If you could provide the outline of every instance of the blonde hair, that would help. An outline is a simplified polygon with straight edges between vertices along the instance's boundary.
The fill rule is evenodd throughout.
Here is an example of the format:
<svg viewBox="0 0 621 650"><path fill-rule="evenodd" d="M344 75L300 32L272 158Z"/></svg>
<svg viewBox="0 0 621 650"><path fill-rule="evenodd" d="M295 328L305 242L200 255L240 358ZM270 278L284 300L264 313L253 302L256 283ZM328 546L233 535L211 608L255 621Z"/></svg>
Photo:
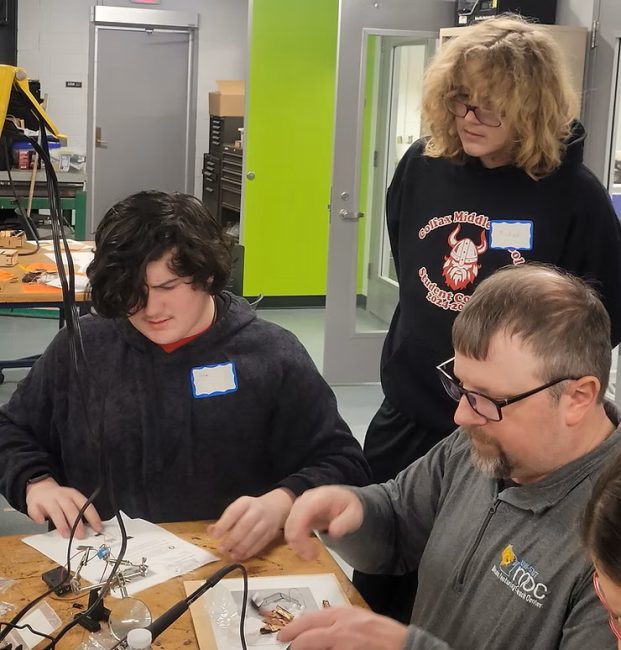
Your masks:
<svg viewBox="0 0 621 650"><path fill-rule="evenodd" d="M514 141L513 164L535 179L542 178L558 168L565 150L564 141L570 133L572 120L578 115L578 98L571 85L568 71L562 60L562 52L550 36L518 16L507 14L479 23L445 44L426 70L423 95L423 120L430 134L425 153L432 157L443 157L464 163L466 156L456 129L454 116L447 109L447 100L462 93L465 85L469 90L471 103L476 104L482 101L494 109L511 130Z"/></svg>

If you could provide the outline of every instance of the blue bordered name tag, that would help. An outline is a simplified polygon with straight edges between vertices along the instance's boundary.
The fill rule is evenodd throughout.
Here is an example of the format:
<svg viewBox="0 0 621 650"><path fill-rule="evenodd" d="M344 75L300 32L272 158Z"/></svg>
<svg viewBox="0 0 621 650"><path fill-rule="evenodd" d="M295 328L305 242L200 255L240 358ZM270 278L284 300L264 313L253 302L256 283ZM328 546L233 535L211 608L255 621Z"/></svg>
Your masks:
<svg viewBox="0 0 621 650"><path fill-rule="evenodd" d="M490 248L495 249L526 250L532 250L533 246L533 221L529 220L492 220L490 223Z"/></svg>
<svg viewBox="0 0 621 650"><path fill-rule="evenodd" d="M191 382L193 394L195 398L202 398L218 396L237 391L238 389L238 383L235 362L226 362L218 364L209 365L192 368L191 373Z"/></svg>

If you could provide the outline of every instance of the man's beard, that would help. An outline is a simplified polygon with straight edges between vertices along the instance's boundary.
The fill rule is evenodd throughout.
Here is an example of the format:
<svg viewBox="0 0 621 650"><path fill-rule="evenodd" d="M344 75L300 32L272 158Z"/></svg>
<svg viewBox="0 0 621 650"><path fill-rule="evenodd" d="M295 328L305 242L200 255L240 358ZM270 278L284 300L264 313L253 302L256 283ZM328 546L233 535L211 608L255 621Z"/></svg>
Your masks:
<svg viewBox="0 0 621 650"><path fill-rule="evenodd" d="M509 458L496 441L490 438L476 427L463 427L469 438L471 455L471 460L474 466L486 476L490 478L499 479L506 479L510 478L514 468ZM474 442L473 438L477 440L482 440L486 445L486 449L484 453Z"/></svg>

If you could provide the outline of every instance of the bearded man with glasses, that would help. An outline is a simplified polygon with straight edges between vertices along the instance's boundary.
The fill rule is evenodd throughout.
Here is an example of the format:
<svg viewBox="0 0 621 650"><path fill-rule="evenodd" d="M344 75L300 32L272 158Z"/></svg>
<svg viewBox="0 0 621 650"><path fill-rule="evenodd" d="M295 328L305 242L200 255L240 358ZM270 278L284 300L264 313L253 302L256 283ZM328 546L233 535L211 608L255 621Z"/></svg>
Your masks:
<svg viewBox="0 0 621 650"><path fill-rule="evenodd" d="M611 361L610 318L594 290L581 280L545 264L503 268L481 283L453 325L454 358L439 365L437 380L456 403L454 419L459 428L391 481L363 488L323 487L308 492L295 502L285 526L286 539L299 555L308 559L313 551L307 535L312 530L326 531L323 539L356 569L369 573L402 574L418 569L419 586L409 626L364 610L325 611L302 617L280 633L280 638L296 649L361 647L367 650L600 650L617 648L593 584L593 566L581 546L578 522L605 461L621 452L621 431L617 409L604 399Z"/></svg>

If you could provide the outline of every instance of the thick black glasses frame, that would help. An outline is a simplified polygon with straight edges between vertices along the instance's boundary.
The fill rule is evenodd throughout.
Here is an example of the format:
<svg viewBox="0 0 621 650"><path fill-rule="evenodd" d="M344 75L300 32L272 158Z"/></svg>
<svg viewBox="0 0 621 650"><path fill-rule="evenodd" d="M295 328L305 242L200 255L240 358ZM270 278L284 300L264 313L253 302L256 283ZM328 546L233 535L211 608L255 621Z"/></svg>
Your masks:
<svg viewBox="0 0 621 650"><path fill-rule="evenodd" d="M446 361L438 365L436 369L441 376L457 389L461 396L465 396L471 408L480 416L492 421L502 421L502 408L511 404L518 402L555 385L563 381L574 380L579 379L579 377L566 376L552 381L533 389L519 394L509 398L498 400L477 391L466 390L461 385L459 381L445 370L445 367L454 361L454 356ZM486 399L497 407L498 419L496 420L480 413L476 407L476 400L470 398L470 395L478 396ZM448 395L457 402L460 402L450 392L442 381Z"/></svg>
<svg viewBox="0 0 621 650"><path fill-rule="evenodd" d="M479 106L470 105L458 100L453 99L447 102L447 107L450 113L461 118L465 118L469 112L472 112L479 122L484 125L493 128L497 128L502 125L502 121L495 115L497 123L491 124L481 119L478 112ZM461 114L455 110L455 104L459 104L465 107L465 112Z"/></svg>

